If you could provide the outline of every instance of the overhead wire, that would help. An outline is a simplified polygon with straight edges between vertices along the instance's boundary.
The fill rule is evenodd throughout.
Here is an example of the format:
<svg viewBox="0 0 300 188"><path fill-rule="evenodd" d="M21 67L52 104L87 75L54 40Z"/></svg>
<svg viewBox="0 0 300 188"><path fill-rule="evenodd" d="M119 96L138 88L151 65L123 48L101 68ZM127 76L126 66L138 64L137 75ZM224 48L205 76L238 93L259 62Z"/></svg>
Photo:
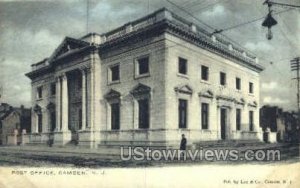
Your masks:
<svg viewBox="0 0 300 188"><path fill-rule="evenodd" d="M214 33L219 33L230 30L240 27L256 22L261 20L265 18L267 16L264 16L251 20L235 25L222 29L218 29L213 32ZM291 8L281 11L273 13L273 15L275 15L290 11L290 10L294 10L294 8Z"/></svg>

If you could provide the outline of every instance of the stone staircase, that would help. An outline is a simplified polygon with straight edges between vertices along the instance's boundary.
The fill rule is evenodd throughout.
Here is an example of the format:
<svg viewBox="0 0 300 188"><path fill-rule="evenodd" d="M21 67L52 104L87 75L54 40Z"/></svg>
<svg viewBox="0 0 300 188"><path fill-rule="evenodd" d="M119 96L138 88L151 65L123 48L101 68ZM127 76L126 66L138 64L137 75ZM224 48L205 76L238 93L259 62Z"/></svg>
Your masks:
<svg viewBox="0 0 300 188"><path fill-rule="evenodd" d="M264 146L268 145L267 143L256 140L218 140L216 141L208 141L194 142L192 147L196 148L194 149L207 148L232 148L247 147Z"/></svg>

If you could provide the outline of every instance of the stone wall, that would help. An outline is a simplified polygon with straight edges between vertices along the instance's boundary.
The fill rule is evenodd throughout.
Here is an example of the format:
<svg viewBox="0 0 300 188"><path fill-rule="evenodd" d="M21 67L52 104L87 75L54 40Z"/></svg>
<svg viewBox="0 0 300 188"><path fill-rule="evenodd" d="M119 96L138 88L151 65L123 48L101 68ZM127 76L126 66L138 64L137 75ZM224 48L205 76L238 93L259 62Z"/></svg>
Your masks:
<svg viewBox="0 0 300 188"><path fill-rule="evenodd" d="M122 49L122 52L118 51L110 51L109 54L105 54L101 56L102 65L101 70L101 89L104 95L112 89L121 93L121 105L120 110L121 114L120 127L121 130L134 130L138 129L136 124L137 118L137 114L134 113L134 102L135 100L130 93L131 90L139 84L143 84L151 88L151 93L150 104L151 108L150 113L150 129L161 129L165 127L165 101L164 66L164 52L165 54L163 37L161 36L156 38L152 38L142 41L131 46L127 46ZM149 61L150 75L145 77L136 78L135 73L135 63L137 59L144 56L149 56ZM120 64L120 82L112 84L109 83L108 78L108 71L110 66L115 64ZM101 100L101 108L103 109L101 125L101 130L111 130L107 117L108 117L108 103L103 97Z"/></svg>
<svg viewBox="0 0 300 188"><path fill-rule="evenodd" d="M167 43L166 72L166 129L178 129L178 99L181 98L188 100L188 122L187 129L196 130L203 133L189 137L193 140L215 140L220 139L220 107L225 106L228 110L228 116L229 118L227 122L229 130L228 139L251 139L255 138L256 132L260 132L259 123L259 75L258 73L220 56L209 52L194 45L186 42L176 37L167 34L166 39ZM245 132L249 132L249 110L254 110L254 131L250 134L237 134L243 136L235 136L236 126L235 112L236 108L242 109L241 131ZM201 102L209 103L209 130L201 130ZM178 60L179 56L188 60L188 70L187 75L182 75L178 74ZM188 85L193 90L193 94L184 94L175 92L173 88L178 87ZM201 65L209 66L209 80L205 81L201 80ZM226 86L220 86L219 75L221 70L226 73ZM199 97L199 93L204 93L210 91L215 95L211 98ZM236 90L236 77L241 78L241 90ZM234 99L231 101L217 100L216 98L218 95ZM254 83L254 94L249 93L249 82ZM242 99L246 102L243 105L235 103L234 100L240 101ZM256 101L256 107L252 107L248 105ZM180 139L179 134L176 139ZM175 139L174 137L169 139Z"/></svg>

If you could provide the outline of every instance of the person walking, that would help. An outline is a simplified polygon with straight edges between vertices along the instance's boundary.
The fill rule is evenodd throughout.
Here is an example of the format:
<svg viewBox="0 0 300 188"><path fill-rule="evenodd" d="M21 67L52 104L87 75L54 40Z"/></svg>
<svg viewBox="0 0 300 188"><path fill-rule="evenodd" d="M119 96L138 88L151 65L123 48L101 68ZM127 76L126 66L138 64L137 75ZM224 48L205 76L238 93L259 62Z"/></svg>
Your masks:
<svg viewBox="0 0 300 188"><path fill-rule="evenodd" d="M182 136L180 144L180 157L182 154L183 158L186 154L185 155L186 149L187 139L186 139L184 134L182 134Z"/></svg>

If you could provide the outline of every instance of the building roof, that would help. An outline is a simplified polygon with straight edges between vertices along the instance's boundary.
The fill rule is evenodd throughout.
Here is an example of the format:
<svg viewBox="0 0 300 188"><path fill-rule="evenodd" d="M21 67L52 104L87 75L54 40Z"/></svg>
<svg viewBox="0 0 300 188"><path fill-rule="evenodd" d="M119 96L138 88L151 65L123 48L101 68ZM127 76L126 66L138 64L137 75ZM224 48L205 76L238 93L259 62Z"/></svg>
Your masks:
<svg viewBox="0 0 300 188"><path fill-rule="evenodd" d="M13 107L10 105L6 103L1 103L0 106L0 121L1 121L8 117L11 113L15 112L16 113L23 117L30 117L31 115L31 109L25 108L23 106L19 107Z"/></svg>
<svg viewBox="0 0 300 188"><path fill-rule="evenodd" d="M241 65L258 72L262 71L263 67L258 64L258 59L251 53L241 48L218 36L213 35L199 26L179 16L166 8L162 8L148 15L131 22L126 23L122 26L108 32L102 34L90 33L78 39L67 37L64 40L53 53L49 58L33 65L33 70L29 73L25 74L32 79L36 75L43 73L43 71L47 71L51 70L53 63L62 56L64 57L86 50L91 46L98 48L100 51L114 47L118 44L125 43L129 41L133 42L137 40L138 36L147 37L164 32L174 35L201 48L233 61Z"/></svg>
<svg viewBox="0 0 300 188"><path fill-rule="evenodd" d="M13 111L13 107L6 103L1 103L0 106L0 121L4 119L8 116L9 116L9 114Z"/></svg>

